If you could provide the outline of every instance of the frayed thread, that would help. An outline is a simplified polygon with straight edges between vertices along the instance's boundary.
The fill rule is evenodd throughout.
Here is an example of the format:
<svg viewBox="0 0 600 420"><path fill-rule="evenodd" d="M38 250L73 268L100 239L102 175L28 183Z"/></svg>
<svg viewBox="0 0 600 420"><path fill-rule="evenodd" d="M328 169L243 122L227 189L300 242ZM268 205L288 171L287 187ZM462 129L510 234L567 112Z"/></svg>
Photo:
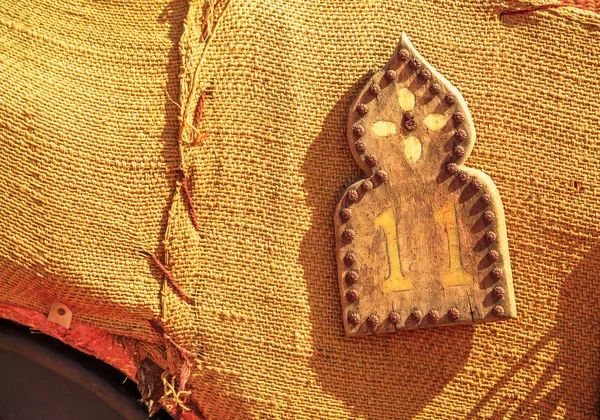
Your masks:
<svg viewBox="0 0 600 420"><path fill-rule="evenodd" d="M500 17L511 15L518 15L529 14L534 12L539 11L556 8L573 6L573 5L562 3L554 3L550 4L546 4L531 6L519 9L505 9L499 12Z"/></svg>
<svg viewBox="0 0 600 420"><path fill-rule="evenodd" d="M190 185L191 181L190 177L183 176L182 181L182 188L183 198L186 205L191 222L196 231L198 231L199 227L195 210L195 208L190 189Z"/></svg>
<svg viewBox="0 0 600 420"><path fill-rule="evenodd" d="M146 251L142 250L141 253L150 259L155 266L162 272L165 278L170 285L183 300L190 304L194 303L194 300L186 294L180 286L175 280L170 272L160 261L156 256Z"/></svg>

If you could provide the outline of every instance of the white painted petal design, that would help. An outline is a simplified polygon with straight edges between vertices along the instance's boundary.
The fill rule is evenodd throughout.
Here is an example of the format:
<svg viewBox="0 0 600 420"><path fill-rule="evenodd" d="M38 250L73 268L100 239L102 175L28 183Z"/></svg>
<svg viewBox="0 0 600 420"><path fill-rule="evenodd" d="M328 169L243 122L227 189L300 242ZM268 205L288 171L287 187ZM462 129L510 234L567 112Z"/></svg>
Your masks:
<svg viewBox="0 0 600 420"><path fill-rule="evenodd" d="M375 135L379 137L387 137L391 135L396 134L396 126L394 123L387 121L377 121L372 125L372 130Z"/></svg>

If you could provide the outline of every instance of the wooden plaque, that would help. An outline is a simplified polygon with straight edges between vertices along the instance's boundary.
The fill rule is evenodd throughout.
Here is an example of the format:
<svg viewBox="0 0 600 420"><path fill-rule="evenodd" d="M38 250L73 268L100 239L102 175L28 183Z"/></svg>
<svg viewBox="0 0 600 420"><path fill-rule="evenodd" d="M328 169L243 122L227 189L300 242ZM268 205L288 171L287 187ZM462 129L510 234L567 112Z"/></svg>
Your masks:
<svg viewBox="0 0 600 420"><path fill-rule="evenodd" d="M488 175L464 165L475 143L474 125L465 101L459 92L416 51L406 36L402 33L401 41L386 67L375 74L362 90L350 108L347 133L353 156L368 177L351 185L345 192L335 211L336 250L345 332L350 336L394 332L402 329L500 320L516 316L516 311L503 207L497 190Z"/></svg>

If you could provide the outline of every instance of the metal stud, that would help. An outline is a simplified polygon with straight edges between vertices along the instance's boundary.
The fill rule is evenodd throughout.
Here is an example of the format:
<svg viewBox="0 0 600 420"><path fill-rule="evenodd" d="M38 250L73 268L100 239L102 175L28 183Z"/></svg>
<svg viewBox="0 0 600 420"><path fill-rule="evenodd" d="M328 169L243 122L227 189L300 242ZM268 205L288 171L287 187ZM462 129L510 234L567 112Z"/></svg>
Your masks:
<svg viewBox="0 0 600 420"><path fill-rule="evenodd" d="M491 204L492 202L492 197L488 194L483 194L481 197L481 202L482 200L483 204L487 206Z"/></svg>
<svg viewBox="0 0 600 420"><path fill-rule="evenodd" d="M401 61L405 61L409 59L410 55L409 51L406 49L402 49L398 51L398 57Z"/></svg>
<svg viewBox="0 0 600 420"><path fill-rule="evenodd" d="M369 327L374 328L380 323L380 320L378 316L374 314L372 314L368 316L366 321L369 326Z"/></svg>
<svg viewBox="0 0 600 420"><path fill-rule="evenodd" d="M459 145L458 145L453 148L453 155L458 159L462 158L465 154L465 148Z"/></svg>
<svg viewBox="0 0 600 420"><path fill-rule="evenodd" d="M461 183L465 184L468 183L471 177L470 176L468 173L462 170L460 170L457 174L457 176Z"/></svg>
<svg viewBox="0 0 600 420"><path fill-rule="evenodd" d="M495 305L492 310L492 314L498 317L504 317L505 313L505 311L503 307L499 305Z"/></svg>
<svg viewBox="0 0 600 420"><path fill-rule="evenodd" d="M428 316L432 323L438 323L441 317L438 311L433 309L429 311Z"/></svg>
<svg viewBox="0 0 600 420"><path fill-rule="evenodd" d="M359 278L359 273L353 270L351 270L347 272L345 278L347 284L350 285L351 285L357 282Z"/></svg>
<svg viewBox="0 0 600 420"><path fill-rule="evenodd" d="M376 174L377 179L382 183L383 183L387 182L388 178L388 174L383 170L378 170Z"/></svg>
<svg viewBox="0 0 600 420"><path fill-rule="evenodd" d="M446 172L449 174L454 175L458 173L458 166L456 163L452 162L451 162L447 164L445 168L446 168Z"/></svg>
<svg viewBox="0 0 600 420"><path fill-rule="evenodd" d="M340 219L344 222L346 222L350 220L352 216L352 212L350 209L346 208L340 211Z"/></svg>
<svg viewBox="0 0 600 420"><path fill-rule="evenodd" d="M492 289L492 295L495 299L499 300L503 298L505 294L505 290L500 286L497 286Z"/></svg>
<svg viewBox="0 0 600 420"><path fill-rule="evenodd" d="M347 243L352 243L355 238L356 235L353 229L347 229L343 231L342 236L343 240Z"/></svg>
<svg viewBox="0 0 600 420"><path fill-rule="evenodd" d="M496 234L492 231L489 231L485 233L484 238L487 243L491 244L495 242L496 242L497 238Z"/></svg>
<svg viewBox="0 0 600 420"><path fill-rule="evenodd" d="M355 190L350 190L346 193L346 197L349 203L354 203L358 202L359 199L359 195L357 191Z"/></svg>
<svg viewBox="0 0 600 420"><path fill-rule="evenodd" d="M380 86L376 84L372 84L369 88L369 93L374 96L378 96L381 91L381 90Z"/></svg>
<svg viewBox="0 0 600 420"><path fill-rule="evenodd" d="M416 70L420 69L422 65L415 57L414 57L410 59L409 64L410 67Z"/></svg>
<svg viewBox="0 0 600 420"><path fill-rule="evenodd" d="M352 312L348 314L348 322L353 328L361 323L361 317L359 313L355 312Z"/></svg>
<svg viewBox="0 0 600 420"><path fill-rule="evenodd" d="M455 321L458 320L460 316L460 311L457 309L459 308L452 308L448 310L447 315L448 313L448 317L451 321Z"/></svg>
<svg viewBox="0 0 600 420"><path fill-rule="evenodd" d="M359 140L354 143L354 145L356 150L360 153L364 153L366 150L367 145L366 145L365 141L361 140Z"/></svg>
<svg viewBox="0 0 600 420"><path fill-rule="evenodd" d="M401 317L399 313L395 311L394 311L389 314L388 318L391 324L395 326L398 325L401 321Z"/></svg>
<svg viewBox="0 0 600 420"><path fill-rule="evenodd" d="M418 76L421 80L426 81L430 80L432 76L431 72L427 69L422 69L418 74Z"/></svg>
<svg viewBox="0 0 600 420"><path fill-rule="evenodd" d="M486 257L489 261L494 262L498 261L498 260L500 256L498 251L496 250L490 250L486 255Z"/></svg>
<svg viewBox="0 0 600 420"><path fill-rule="evenodd" d="M366 155L365 157L365 161L369 167L372 167L377 166L378 160L376 156L374 155Z"/></svg>
<svg viewBox="0 0 600 420"><path fill-rule="evenodd" d="M467 134L465 130L461 128L460 128L455 131L455 138L459 141L465 141L467 138Z"/></svg>
<svg viewBox="0 0 600 420"><path fill-rule="evenodd" d="M390 69L385 72L385 78L390 82L395 80L397 76L397 75L396 71Z"/></svg>
<svg viewBox="0 0 600 420"><path fill-rule="evenodd" d="M497 281L501 280L504 276L504 270L503 272L502 268L496 267L492 269L491 274L492 278Z"/></svg>
<svg viewBox="0 0 600 420"><path fill-rule="evenodd" d="M456 102L456 98L453 94L449 93L444 98L447 104L451 106L455 104Z"/></svg>
<svg viewBox="0 0 600 420"><path fill-rule="evenodd" d="M422 320L423 316L421 311L417 309L416 309L412 311L410 316L414 321L419 322Z"/></svg>
<svg viewBox="0 0 600 420"><path fill-rule="evenodd" d="M417 128L417 124L415 120L413 119L405 119L404 124L403 124L406 129L410 131L412 131L416 129Z"/></svg>
<svg viewBox="0 0 600 420"><path fill-rule="evenodd" d="M464 113L458 111L454 113L452 118L455 125L459 125L463 123L465 121L465 117Z"/></svg>
<svg viewBox="0 0 600 420"><path fill-rule="evenodd" d="M347 266L351 266L356 262L357 258L355 253L351 252L347 252L344 257L344 262L346 265Z"/></svg>
<svg viewBox="0 0 600 420"><path fill-rule="evenodd" d="M484 212L482 217L485 222L489 224L495 221L495 215L493 211L489 210L488 210Z"/></svg>
<svg viewBox="0 0 600 420"><path fill-rule="evenodd" d="M350 303L351 303L355 302L358 298L359 296L357 291L353 289L346 291L346 300Z"/></svg>
<svg viewBox="0 0 600 420"><path fill-rule="evenodd" d="M429 88L430 93L434 95L436 95L440 93L441 91L441 86L437 83L432 83Z"/></svg>
<svg viewBox="0 0 600 420"><path fill-rule="evenodd" d="M482 182L478 179L474 178L470 184L473 189L477 191L481 190L483 187L483 186Z"/></svg>
<svg viewBox="0 0 600 420"><path fill-rule="evenodd" d="M372 181L368 180L364 180L361 185L361 189L366 192L368 192L372 190L374 186L373 185Z"/></svg>
<svg viewBox="0 0 600 420"><path fill-rule="evenodd" d="M358 138L362 137L365 134L366 130L364 126L360 125L354 125L352 129L353 134Z"/></svg>
<svg viewBox="0 0 600 420"><path fill-rule="evenodd" d="M357 112L359 116L365 116L368 112L368 107L364 104L361 103L356 106L356 112Z"/></svg>

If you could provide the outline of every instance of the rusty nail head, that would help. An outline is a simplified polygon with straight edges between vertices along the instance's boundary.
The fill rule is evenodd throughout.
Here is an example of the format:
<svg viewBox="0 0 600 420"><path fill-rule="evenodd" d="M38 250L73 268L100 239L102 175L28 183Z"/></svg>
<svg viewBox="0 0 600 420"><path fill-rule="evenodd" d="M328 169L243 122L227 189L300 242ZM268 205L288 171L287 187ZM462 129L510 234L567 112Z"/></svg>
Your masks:
<svg viewBox="0 0 600 420"><path fill-rule="evenodd" d="M494 315L498 317L503 317L505 313L503 306L497 305L493 307L492 311L493 315Z"/></svg>
<svg viewBox="0 0 600 420"><path fill-rule="evenodd" d="M455 131L455 138L461 142L466 140L467 138L467 134L465 130L461 128L460 128Z"/></svg>
<svg viewBox="0 0 600 420"><path fill-rule="evenodd" d="M433 310L433 309L429 311L428 315L430 319L433 323L435 323L439 322L440 318L441 318L439 313L437 310Z"/></svg>
<svg viewBox="0 0 600 420"><path fill-rule="evenodd" d="M372 167L377 166L378 160L376 156L374 155L366 155L365 157L365 161L369 167Z"/></svg>
<svg viewBox="0 0 600 420"><path fill-rule="evenodd" d="M352 289L346 292L346 298L349 303L351 303L355 302L358 298L358 293L356 290Z"/></svg>
<svg viewBox="0 0 600 420"><path fill-rule="evenodd" d="M488 210L483 213L483 219L487 224L494 222L495 218L495 215L493 211L489 210Z"/></svg>
<svg viewBox="0 0 600 420"><path fill-rule="evenodd" d="M345 278L348 285L351 285L357 282L359 278L358 272L354 271L355 270L351 270L347 272Z"/></svg>
<svg viewBox="0 0 600 420"><path fill-rule="evenodd" d="M498 300L503 298L505 294L505 290L500 286L497 286L492 289L492 295L494 298Z"/></svg>
<svg viewBox="0 0 600 420"><path fill-rule="evenodd" d="M417 309L416 309L411 312L411 316L416 322L420 322L422 320L423 316L421 311Z"/></svg>
<svg viewBox="0 0 600 420"><path fill-rule="evenodd" d="M398 51L398 57L401 61L405 61L409 59L410 55L409 51L406 49L402 49Z"/></svg>
<svg viewBox="0 0 600 420"><path fill-rule="evenodd" d="M355 125L354 127L353 125L352 131L355 136L359 138L363 136L365 134L366 130L364 126L360 125Z"/></svg>
<svg viewBox="0 0 600 420"><path fill-rule="evenodd" d="M354 145L356 150L360 153L366 152L365 151L367 146L365 142L362 140L357 140Z"/></svg>
<svg viewBox="0 0 600 420"><path fill-rule="evenodd" d="M350 203L354 203L358 202L359 198L359 195L357 191L355 190L349 190L346 194L347 199Z"/></svg>
<svg viewBox="0 0 600 420"><path fill-rule="evenodd" d="M378 170L376 174L377 179L382 183L384 183L388 180L388 176L386 172L383 170Z"/></svg>
<svg viewBox="0 0 600 420"><path fill-rule="evenodd" d="M340 219L344 222L346 222L351 219L352 215L352 211L350 209L346 208L340 211Z"/></svg>
<svg viewBox="0 0 600 420"><path fill-rule="evenodd" d="M381 91L381 89L379 85L375 84L371 84L369 88L369 93L374 96L378 96Z"/></svg>
<svg viewBox="0 0 600 420"><path fill-rule="evenodd" d="M459 125L463 123L465 120L465 116L462 112L458 111L453 114L453 121L455 125Z"/></svg>
<svg viewBox="0 0 600 420"><path fill-rule="evenodd" d="M374 314L370 314L367 318L367 322L368 324L371 328L375 328L379 323L380 321L378 316Z"/></svg>
<svg viewBox="0 0 600 420"><path fill-rule="evenodd" d="M445 100L447 104L451 106L455 104L456 102L456 98L453 94L449 93L445 96Z"/></svg>
<svg viewBox="0 0 600 420"><path fill-rule="evenodd" d="M396 71L395 71L391 69L385 72L385 78L390 81L394 81L396 79L397 75Z"/></svg>
<svg viewBox="0 0 600 420"><path fill-rule="evenodd" d="M361 320L361 315L356 312L352 312L348 314L348 322L350 325L355 327L356 326L360 324Z"/></svg>
<svg viewBox="0 0 600 420"><path fill-rule="evenodd" d="M492 278L497 281L502 279L504 276L504 270L503 272L502 268L496 267L492 269L491 274Z"/></svg>
<svg viewBox="0 0 600 420"><path fill-rule="evenodd" d="M395 311L393 311L389 314L388 318L391 324L395 326L399 324L401 320L401 317L399 313Z"/></svg>
<svg viewBox="0 0 600 420"><path fill-rule="evenodd" d="M460 310L459 312L458 308L450 308L452 309L448 310L448 316L451 321L455 321L459 319L460 315Z"/></svg>
<svg viewBox="0 0 600 420"><path fill-rule="evenodd" d="M368 180L366 180L362 182L361 187L364 190L362 191L368 192L372 190L373 189L373 185L372 181Z"/></svg>
<svg viewBox="0 0 600 420"><path fill-rule="evenodd" d="M451 162L446 165L446 172L449 174L453 175L457 174L458 170L458 166L456 163L452 162Z"/></svg>
<svg viewBox="0 0 600 420"><path fill-rule="evenodd" d="M345 242L350 243L355 239L355 234L354 230L350 229L347 229L343 231L342 236Z"/></svg>
<svg viewBox="0 0 600 420"><path fill-rule="evenodd" d="M361 116L365 116L368 112L368 107L364 104L361 103L356 106L356 112Z"/></svg>
<svg viewBox="0 0 600 420"><path fill-rule="evenodd" d="M356 262L357 258L355 253L353 252L347 252L344 257L344 262L347 266L351 266Z"/></svg>
<svg viewBox="0 0 600 420"><path fill-rule="evenodd" d="M486 241L487 242L491 244L492 243L496 242L497 238L496 234L492 231L489 231L485 233L484 237Z"/></svg>
<svg viewBox="0 0 600 420"><path fill-rule="evenodd" d="M432 83L429 88L430 93L431 93L434 95L436 95L440 93L441 91L441 86L437 83Z"/></svg>

